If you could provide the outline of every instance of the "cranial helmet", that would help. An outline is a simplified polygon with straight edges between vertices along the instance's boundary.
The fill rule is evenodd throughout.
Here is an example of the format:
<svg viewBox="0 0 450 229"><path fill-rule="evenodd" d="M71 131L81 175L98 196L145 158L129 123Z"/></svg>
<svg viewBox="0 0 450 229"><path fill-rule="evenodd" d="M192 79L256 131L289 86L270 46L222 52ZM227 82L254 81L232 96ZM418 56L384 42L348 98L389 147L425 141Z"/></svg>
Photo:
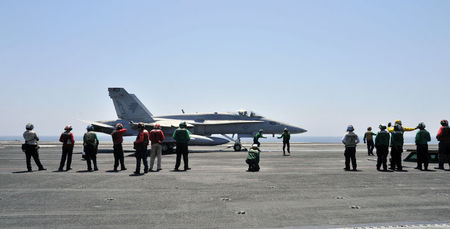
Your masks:
<svg viewBox="0 0 450 229"><path fill-rule="evenodd" d="M367 130L370 131L372 130L372 127L368 127Z"/></svg>
<svg viewBox="0 0 450 229"><path fill-rule="evenodd" d="M70 125L68 125L63 129L68 131L72 130L72 126Z"/></svg>
<svg viewBox="0 0 450 229"><path fill-rule="evenodd" d="M160 128L160 124L159 123L155 123L154 125L154 129L159 129Z"/></svg>
<svg viewBox="0 0 450 229"><path fill-rule="evenodd" d="M384 125L380 124L379 127L380 130L385 130L387 127Z"/></svg>
<svg viewBox="0 0 450 229"><path fill-rule="evenodd" d="M118 130L123 128L123 124L121 123L117 123L116 126L115 126L117 130Z"/></svg>
<svg viewBox="0 0 450 229"><path fill-rule="evenodd" d="M259 132L263 132L263 129L260 129Z"/></svg>
<svg viewBox="0 0 450 229"><path fill-rule="evenodd" d="M26 129L28 130L32 130L34 127L35 126L31 123L27 123L29 124L26 124Z"/></svg>
<svg viewBox="0 0 450 229"><path fill-rule="evenodd" d="M89 124L86 129L88 130L86 131L92 131L94 129L92 125L90 124Z"/></svg>
<svg viewBox="0 0 450 229"><path fill-rule="evenodd" d="M401 120L397 120L396 119L395 124L402 125L402 124Z"/></svg>
<svg viewBox="0 0 450 229"><path fill-rule="evenodd" d="M137 125L138 128L143 129L144 129L145 126L143 122L139 122Z"/></svg>
<svg viewBox="0 0 450 229"><path fill-rule="evenodd" d="M426 126L425 125L423 122L420 122L417 127L420 129L425 129Z"/></svg>
<svg viewBox="0 0 450 229"><path fill-rule="evenodd" d="M252 148L255 149L259 148L258 147L258 145L256 144L252 144Z"/></svg>
<svg viewBox="0 0 450 229"><path fill-rule="evenodd" d="M442 126L448 126L448 121L446 120L441 120L441 122L440 122Z"/></svg>
<svg viewBox="0 0 450 229"><path fill-rule="evenodd" d="M184 128L188 126L187 125L186 122L181 122L179 125L180 128Z"/></svg>
<svg viewBox="0 0 450 229"><path fill-rule="evenodd" d="M350 124L347 128L347 131L354 131L354 127L351 125Z"/></svg>
<svg viewBox="0 0 450 229"><path fill-rule="evenodd" d="M288 128L284 128L284 131L287 132L288 130Z"/></svg>

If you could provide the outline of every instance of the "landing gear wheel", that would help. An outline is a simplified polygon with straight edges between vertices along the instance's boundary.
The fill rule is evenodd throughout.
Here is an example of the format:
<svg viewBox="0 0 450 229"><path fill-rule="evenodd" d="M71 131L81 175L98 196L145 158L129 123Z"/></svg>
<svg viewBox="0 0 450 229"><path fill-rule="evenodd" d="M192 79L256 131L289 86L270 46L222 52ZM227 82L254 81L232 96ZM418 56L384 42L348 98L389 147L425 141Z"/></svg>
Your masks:
<svg viewBox="0 0 450 229"><path fill-rule="evenodd" d="M242 145L240 144L235 144L233 147L234 151L241 151L242 147Z"/></svg>
<svg viewBox="0 0 450 229"><path fill-rule="evenodd" d="M169 154L174 152L174 145L172 144L163 144L162 146L162 150L163 154Z"/></svg>

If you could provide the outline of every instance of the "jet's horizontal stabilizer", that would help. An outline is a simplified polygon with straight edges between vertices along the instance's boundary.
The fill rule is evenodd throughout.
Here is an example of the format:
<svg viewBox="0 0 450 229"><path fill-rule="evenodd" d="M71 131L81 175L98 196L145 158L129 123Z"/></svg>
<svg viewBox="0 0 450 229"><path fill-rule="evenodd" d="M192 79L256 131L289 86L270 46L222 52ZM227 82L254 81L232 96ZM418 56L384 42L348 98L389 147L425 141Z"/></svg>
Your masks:
<svg viewBox="0 0 450 229"><path fill-rule="evenodd" d="M113 101L117 115L119 119L128 120L140 121L147 122L153 122L152 115L142 103L134 94L130 94L123 88L108 88L109 95Z"/></svg>
<svg viewBox="0 0 450 229"><path fill-rule="evenodd" d="M92 121L80 120L83 122L88 123L93 126L93 130L97 132L102 132L104 133L111 134L114 130L115 129L114 126L108 125L103 123Z"/></svg>

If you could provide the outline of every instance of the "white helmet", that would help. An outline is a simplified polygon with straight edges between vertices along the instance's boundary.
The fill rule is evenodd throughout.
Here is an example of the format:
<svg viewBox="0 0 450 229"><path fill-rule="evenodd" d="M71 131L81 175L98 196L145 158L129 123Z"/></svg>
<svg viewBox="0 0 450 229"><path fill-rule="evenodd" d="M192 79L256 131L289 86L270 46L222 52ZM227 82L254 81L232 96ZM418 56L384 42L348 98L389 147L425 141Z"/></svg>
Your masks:
<svg viewBox="0 0 450 229"><path fill-rule="evenodd" d="M26 124L26 129L28 130L32 130L34 127L35 126L31 123L27 123L29 124Z"/></svg>
<svg viewBox="0 0 450 229"><path fill-rule="evenodd" d="M71 125L67 125L64 129L64 130L68 130L68 131L72 130L72 126Z"/></svg>

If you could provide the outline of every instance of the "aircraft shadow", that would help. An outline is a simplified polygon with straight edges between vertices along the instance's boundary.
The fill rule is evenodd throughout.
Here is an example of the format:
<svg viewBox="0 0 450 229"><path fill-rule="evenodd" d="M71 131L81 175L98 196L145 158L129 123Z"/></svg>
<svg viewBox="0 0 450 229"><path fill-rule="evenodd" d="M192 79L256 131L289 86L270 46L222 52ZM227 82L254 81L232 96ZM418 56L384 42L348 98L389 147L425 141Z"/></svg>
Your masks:
<svg viewBox="0 0 450 229"><path fill-rule="evenodd" d="M55 170L51 172L57 173L61 173L68 172L67 170Z"/></svg>
<svg viewBox="0 0 450 229"><path fill-rule="evenodd" d="M32 173L26 170L23 171L16 171L11 173L15 174L28 173Z"/></svg>
<svg viewBox="0 0 450 229"><path fill-rule="evenodd" d="M78 170L80 171L76 171L76 173L92 173L88 170Z"/></svg>
<svg viewBox="0 0 450 229"><path fill-rule="evenodd" d="M429 169L427 170L421 170L424 172L436 172L436 170ZM450 170L449 169L449 171L450 171Z"/></svg>
<svg viewBox="0 0 450 229"><path fill-rule="evenodd" d="M120 171L118 170L116 171L112 170L108 170L104 172L111 173L117 173Z"/></svg>

